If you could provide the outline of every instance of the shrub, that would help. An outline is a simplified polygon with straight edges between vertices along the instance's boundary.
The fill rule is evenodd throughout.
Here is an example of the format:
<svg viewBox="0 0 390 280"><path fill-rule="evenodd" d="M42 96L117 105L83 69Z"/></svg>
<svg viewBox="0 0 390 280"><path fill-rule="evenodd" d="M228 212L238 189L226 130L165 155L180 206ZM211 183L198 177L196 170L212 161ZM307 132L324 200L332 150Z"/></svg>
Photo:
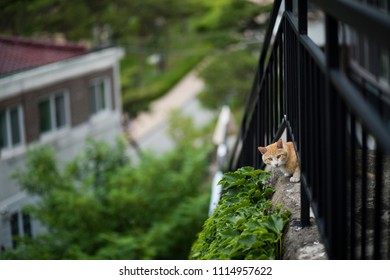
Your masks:
<svg viewBox="0 0 390 280"><path fill-rule="evenodd" d="M187 258L191 247L207 215L209 197L201 188L208 171L208 147L194 148L190 146L185 149L175 150L159 157L146 153L137 165L130 163L125 154L125 148L122 142L112 147L103 142L91 141L83 152L71 162L63 163L61 168L55 158L55 152L46 146L38 148L29 152L26 168L17 172L15 176L22 188L30 194L40 198L39 202L24 209L47 227L47 232L32 239L21 239L16 250L8 250L0 255L0 259L178 259Z"/></svg>

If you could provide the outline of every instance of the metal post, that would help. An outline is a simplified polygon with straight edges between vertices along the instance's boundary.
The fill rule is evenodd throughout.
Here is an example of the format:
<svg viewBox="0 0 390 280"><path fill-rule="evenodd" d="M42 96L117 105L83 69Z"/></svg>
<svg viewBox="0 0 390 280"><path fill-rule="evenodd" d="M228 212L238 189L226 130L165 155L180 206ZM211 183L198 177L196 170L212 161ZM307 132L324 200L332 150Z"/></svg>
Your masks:
<svg viewBox="0 0 390 280"><path fill-rule="evenodd" d="M330 259L346 259L346 226L345 191L345 171L344 173L345 163L344 147L345 139L345 111L344 106L331 81L331 74L339 69L338 21L327 13L325 18L326 52L327 75L326 100L326 111L327 123L326 127L327 137L326 143L327 155L326 161L327 179L326 183L327 193L326 197L327 201L326 221L328 237L328 250Z"/></svg>
<svg viewBox="0 0 390 280"><path fill-rule="evenodd" d="M299 105L298 114L298 123L300 133L299 138L300 140L298 144L299 153L301 153L302 149L301 145L303 141L308 141L301 135L307 133L307 131L302 131L307 127L302 125L302 122L308 120L302 120L302 116L303 110L307 110L303 104L305 101L307 94L312 94L307 92L306 88L307 78L305 69L307 66L308 61L305 61L304 56L304 48L299 42L297 39L298 57L299 62L298 66L299 70L298 87L298 107ZM310 203L308 197L307 197L305 181L301 179L301 191L300 195L301 203L301 221L302 227L310 226ZM302 0L298 2L298 30L300 35L307 35L307 0ZM302 170L302 177L306 170ZM299 158L302 160L302 157Z"/></svg>
<svg viewBox="0 0 390 280"><path fill-rule="evenodd" d="M374 239L374 259L381 259L381 243L383 235L382 232L382 221L381 217L383 192L382 193L383 185L383 162L382 160L383 156L383 152L381 148L377 148L375 158L375 176L376 180L375 193L375 204Z"/></svg>
<svg viewBox="0 0 390 280"><path fill-rule="evenodd" d="M285 10L288 11L292 12L293 8L293 1L291 0L285 0Z"/></svg>

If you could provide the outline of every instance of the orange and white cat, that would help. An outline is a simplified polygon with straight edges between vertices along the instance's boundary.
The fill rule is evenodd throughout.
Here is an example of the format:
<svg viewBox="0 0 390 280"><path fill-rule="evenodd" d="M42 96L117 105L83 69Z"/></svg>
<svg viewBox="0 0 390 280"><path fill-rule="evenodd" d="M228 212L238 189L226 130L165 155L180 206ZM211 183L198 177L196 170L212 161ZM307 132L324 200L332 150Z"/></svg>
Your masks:
<svg viewBox="0 0 390 280"><path fill-rule="evenodd" d="M279 139L278 141L265 147L258 147L258 149L262 155L263 162L266 164L280 169L286 177L293 176L290 178L290 182L300 182L300 169L294 147L293 142L283 143L282 139Z"/></svg>

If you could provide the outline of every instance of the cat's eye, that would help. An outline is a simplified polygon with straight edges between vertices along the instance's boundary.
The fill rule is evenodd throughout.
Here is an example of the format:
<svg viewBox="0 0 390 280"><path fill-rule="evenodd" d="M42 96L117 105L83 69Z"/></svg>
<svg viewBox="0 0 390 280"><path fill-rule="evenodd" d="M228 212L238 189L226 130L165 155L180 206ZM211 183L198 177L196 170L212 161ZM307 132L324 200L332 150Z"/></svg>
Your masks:
<svg viewBox="0 0 390 280"><path fill-rule="evenodd" d="M278 154L277 159L280 159L281 155L279 155Z"/></svg>
<svg viewBox="0 0 390 280"><path fill-rule="evenodd" d="M270 157L266 160L271 161L274 159L271 157Z"/></svg>

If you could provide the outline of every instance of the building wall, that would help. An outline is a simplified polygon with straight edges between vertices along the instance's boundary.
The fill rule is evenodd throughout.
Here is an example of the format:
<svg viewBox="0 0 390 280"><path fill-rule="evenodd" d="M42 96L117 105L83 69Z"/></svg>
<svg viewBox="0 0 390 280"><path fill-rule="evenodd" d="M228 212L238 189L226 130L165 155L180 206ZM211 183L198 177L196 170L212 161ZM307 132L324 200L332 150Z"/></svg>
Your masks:
<svg viewBox="0 0 390 280"><path fill-rule="evenodd" d="M38 103L42 98L47 97L56 92L61 90L65 90L69 92L70 106L71 126L74 127L89 120L90 116L90 98L88 90L89 83L92 79L102 77L109 77L111 88L111 95L114 95L113 76L113 69L106 69L108 70L99 71L93 74L85 75L75 79L71 79L46 87L28 92L25 93L20 96L12 98L9 102L4 102L7 106L21 103L24 109L24 115L26 127L25 126L26 143L29 144L39 140L40 136L39 127L39 120ZM111 110L115 110L115 107L111 106Z"/></svg>
<svg viewBox="0 0 390 280"><path fill-rule="evenodd" d="M40 87L36 87L32 90L26 89L19 93L1 98L0 92L0 110L20 103L23 108L25 144L15 149L10 153L0 155L0 248L12 248L12 241L10 221L12 215L22 210L24 205L34 203L36 199L26 194L10 176L19 168L23 168L26 162L25 155L26 151L36 145L51 145L56 152L56 156L60 162L70 161L84 148L86 139L91 138L105 141L112 144L122 131L120 123L121 115L120 99L119 70L118 61L109 67L105 66L95 70L79 75ZM61 89L66 89L69 100L70 125L47 135L41 135L39 127L39 115L38 104L41 99ZM110 78L110 108L91 116L89 86L91 80L100 77ZM32 230L33 236L44 231L44 227L37 221L32 220Z"/></svg>

